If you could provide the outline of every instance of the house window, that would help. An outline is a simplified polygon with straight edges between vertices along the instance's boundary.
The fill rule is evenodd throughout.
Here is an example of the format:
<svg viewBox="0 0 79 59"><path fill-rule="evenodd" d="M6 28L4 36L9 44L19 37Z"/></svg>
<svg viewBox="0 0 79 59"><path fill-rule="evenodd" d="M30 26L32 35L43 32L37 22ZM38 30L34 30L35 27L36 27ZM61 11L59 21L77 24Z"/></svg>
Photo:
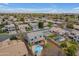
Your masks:
<svg viewBox="0 0 79 59"><path fill-rule="evenodd" d="M31 43L34 44L34 42Z"/></svg>
<svg viewBox="0 0 79 59"><path fill-rule="evenodd" d="M44 35L43 37L45 37Z"/></svg>
<svg viewBox="0 0 79 59"><path fill-rule="evenodd" d="M33 41L33 39L30 40Z"/></svg>
<svg viewBox="0 0 79 59"><path fill-rule="evenodd" d="M22 55L25 56L26 56L26 54Z"/></svg>
<svg viewBox="0 0 79 59"><path fill-rule="evenodd" d="M41 34L40 37L42 37Z"/></svg>
<svg viewBox="0 0 79 59"><path fill-rule="evenodd" d="M49 32L51 32L50 30Z"/></svg>
<svg viewBox="0 0 79 59"><path fill-rule="evenodd" d="M76 36L73 37L76 38Z"/></svg>
<svg viewBox="0 0 79 59"><path fill-rule="evenodd" d="M36 35L35 38L36 39L37 39Z"/></svg>

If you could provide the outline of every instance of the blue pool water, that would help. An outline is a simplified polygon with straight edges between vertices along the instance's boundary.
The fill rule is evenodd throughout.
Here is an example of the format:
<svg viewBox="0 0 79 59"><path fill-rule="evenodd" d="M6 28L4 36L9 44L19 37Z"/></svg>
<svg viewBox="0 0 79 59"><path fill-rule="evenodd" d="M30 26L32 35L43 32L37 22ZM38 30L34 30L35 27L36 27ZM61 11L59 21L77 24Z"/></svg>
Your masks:
<svg viewBox="0 0 79 59"><path fill-rule="evenodd" d="M35 50L34 48L35 55L40 55L40 54L43 49L43 47L39 45L35 45Z"/></svg>

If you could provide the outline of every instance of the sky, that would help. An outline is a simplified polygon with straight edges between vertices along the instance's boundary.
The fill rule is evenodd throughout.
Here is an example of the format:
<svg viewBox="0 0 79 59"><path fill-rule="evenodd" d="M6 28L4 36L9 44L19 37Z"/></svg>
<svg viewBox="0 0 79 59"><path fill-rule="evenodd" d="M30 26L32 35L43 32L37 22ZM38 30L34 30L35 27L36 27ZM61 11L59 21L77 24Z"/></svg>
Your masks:
<svg viewBox="0 0 79 59"><path fill-rule="evenodd" d="M9 13L7 12L11 13L9 12L16 12L14 13L19 12L22 13L20 12L24 13L22 12L26 13L24 12L29 13L79 13L79 3L0 3L0 12L5 13Z"/></svg>

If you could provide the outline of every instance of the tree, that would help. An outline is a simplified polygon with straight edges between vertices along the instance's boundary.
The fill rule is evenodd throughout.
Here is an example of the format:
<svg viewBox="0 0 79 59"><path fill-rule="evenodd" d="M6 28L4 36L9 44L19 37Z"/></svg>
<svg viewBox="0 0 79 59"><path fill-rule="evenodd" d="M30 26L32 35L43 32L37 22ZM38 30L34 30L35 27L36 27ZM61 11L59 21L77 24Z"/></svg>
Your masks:
<svg viewBox="0 0 79 59"><path fill-rule="evenodd" d="M65 54L69 56L74 56L77 49L75 45L71 45L71 46L67 48L67 52L69 52Z"/></svg>
<svg viewBox="0 0 79 59"><path fill-rule="evenodd" d="M39 22L38 25L38 26L41 30L44 26L43 25L44 23L43 22Z"/></svg>
<svg viewBox="0 0 79 59"><path fill-rule="evenodd" d="M75 28L74 27L72 22L68 22L66 27L71 29Z"/></svg>
<svg viewBox="0 0 79 59"><path fill-rule="evenodd" d="M20 21L24 21L24 18L20 18Z"/></svg>
<svg viewBox="0 0 79 59"><path fill-rule="evenodd" d="M70 43L75 45L78 46L78 42L77 42L73 40L71 41L70 42Z"/></svg>
<svg viewBox="0 0 79 59"><path fill-rule="evenodd" d="M4 27L4 24L0 24L0 29Z"/></svg>
<svg viewBox="0 0 79 59"><path fill-rule="evenodd" d="M25 31L31 31L33 29L30 27L26 28L28 27L24 28L27 30Z"/></svg>
<svg viewBox="0 0 79 59"><path fill-rule="evenodd" d="M47 48L51 48L51 46L48 42L47 44L45 44L46 49Z"/></svg>
<svg viewBox="0 0 79 59"><path fill-rule="evenodd" d="M63 48L66 55L70 56L74 56L77 50L78 46L76 42L71 40L72 41L65 41L60 44L61 48Z"/></svg>
<svg viewBox="0 0 79 59"><path fill-rule="evenodd" d="M62 42L60 45L61 47L66 48L67 47L67 43L66 42Z"/></svg>
<svg viewBox="0 0 79 59"><path fill-rule="evenodd" d="M52 38L52 39L58 35L55 34L51 34L47 36L49 37L47 38Z"/></svg>
<svg viewBox="0 0 79 59"><path fill-rule="evenodd" d="M15 36L13 36L9 39L12 40L17 40L17 37Z"/></svg>
<svg viewBox="0 0 79 59"><path fill-rule="evenodd" d="M3 33L3 31L4 30L0 29L0 33Z"/></svg>
<svg viewBox="0 0 79 59"><path fill-rule="evenodd" d="M52 22L48 22L48 27L52 27Z"/></svg>

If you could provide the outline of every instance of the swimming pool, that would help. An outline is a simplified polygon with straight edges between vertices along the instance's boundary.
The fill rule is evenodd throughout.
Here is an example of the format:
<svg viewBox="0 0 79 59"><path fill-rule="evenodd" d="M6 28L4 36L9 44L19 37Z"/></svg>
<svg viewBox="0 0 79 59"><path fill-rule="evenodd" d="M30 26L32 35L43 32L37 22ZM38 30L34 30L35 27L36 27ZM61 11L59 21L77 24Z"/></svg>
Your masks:
<svg viewBox="0 0 79 59"><path fill-rule="evenodd" d="M39 45L35 45L34 51L35 55L40 55L43 49L43 47Z"/></svg>

